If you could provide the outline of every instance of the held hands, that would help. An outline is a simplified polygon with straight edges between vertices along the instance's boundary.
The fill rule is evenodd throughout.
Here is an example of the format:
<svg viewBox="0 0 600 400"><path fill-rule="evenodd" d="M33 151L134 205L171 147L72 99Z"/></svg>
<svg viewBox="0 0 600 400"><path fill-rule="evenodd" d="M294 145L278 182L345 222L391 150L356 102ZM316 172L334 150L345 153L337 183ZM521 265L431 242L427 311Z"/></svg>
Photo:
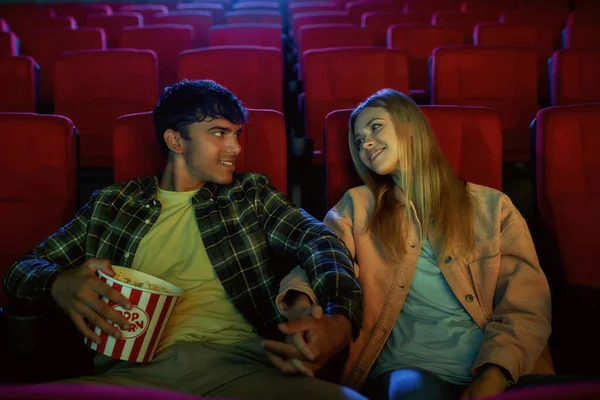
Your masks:
<svg viewBox="0 0 600 400"><path fill-rule="evenodd" d="M127 309L131 309L131 304L120 292L106 284L95 273L99 270L111 277L116 273L112 270L110 261L105 259L90 258L79 267L59 273L52 286L51 293L56 302L73 321L80 332L85 336L99 344L102 340L86 324L86 319L107 333L119 339L121 335L120 330L108 322L107 319L119 325L126 330L130 328L127 320L98 297L104 296Z"/></svg>
<svg viewBox="0 0 600 400"><path fill-rule="evenodd" d="M508 385L508 380L501 368L497 365L489 364L478 377L477 379L470 384L460 398L460 400L465 400L493 396L502 393Z"/></svg>
<svg viewBox="0 0 600 400"><path fill-rule="evenodd" d="M343 315L324 315L322 309L319 305L311 305L310 299L303 293L296 298L288 309L289 322L280 324L279 329L287 335L285 343L269 340L263 341L263 345L267 351L267 356L272 363L283 372L289 374L295 374L300 373L311 377L333 356L343 349L351 341L351 322Z"/></svg>

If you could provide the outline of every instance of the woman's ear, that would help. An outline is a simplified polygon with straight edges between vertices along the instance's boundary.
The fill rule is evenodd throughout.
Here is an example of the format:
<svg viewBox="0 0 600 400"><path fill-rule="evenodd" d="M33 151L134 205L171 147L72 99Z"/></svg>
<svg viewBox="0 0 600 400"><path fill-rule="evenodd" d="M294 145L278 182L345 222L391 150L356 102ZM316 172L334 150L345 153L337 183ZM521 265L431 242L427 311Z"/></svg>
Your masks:
<svg viewBox="0 0 600 400"><path fill-rule="evenodd" d="M177 132L171 129L167 129L164 133L163 137L168 148L172 151L177 154L182 154L184 150L183 141L179 132Z"/></svg>

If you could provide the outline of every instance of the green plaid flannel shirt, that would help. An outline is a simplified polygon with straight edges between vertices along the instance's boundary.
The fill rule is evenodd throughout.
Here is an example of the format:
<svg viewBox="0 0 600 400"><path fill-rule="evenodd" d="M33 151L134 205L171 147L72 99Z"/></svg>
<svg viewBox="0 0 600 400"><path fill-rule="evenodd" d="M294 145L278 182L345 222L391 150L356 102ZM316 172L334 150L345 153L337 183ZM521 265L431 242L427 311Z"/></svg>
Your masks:
<svg viewBox="0 0 600 400"><path fill-rule="evenodd" d="M278 337L277 323L283 321L275 303L281 279L296 265L301 264L325 313L345 315L351 322L355 339L362 325L361 291L354 272L351 255L345 246L328 227L292 204L270 185L268 178L262 175L249 173L236 173L232 184L225 186L210 183L201 188L192 200L199 230L205 247L214 269L231 301L262 337ZM6 294L19 299L44 301L51 298L51 287L55 277L63 270L74 268L93 257L109 259L115 265L130 267L140 241L151 228L161 212L161 206L156 197L159 176L139 178L102 189L96 192L70 223L48 238L29 254L11 266L2 279Z"/></svg>

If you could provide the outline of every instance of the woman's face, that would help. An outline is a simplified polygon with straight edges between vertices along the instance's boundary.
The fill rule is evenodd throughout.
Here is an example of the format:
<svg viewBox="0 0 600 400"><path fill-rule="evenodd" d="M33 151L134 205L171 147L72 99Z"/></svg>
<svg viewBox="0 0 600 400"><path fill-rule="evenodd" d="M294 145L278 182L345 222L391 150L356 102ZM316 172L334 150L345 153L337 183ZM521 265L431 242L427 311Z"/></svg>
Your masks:
<svg viewBox="0 0 600 400"><path fill-rule="evenodd" d="M379 175L387 175L399 172L399 142L392 119L389 113L385 108L377 107L368 107L359 113L354 123L354 137L355 145L358 147L360 160L367 168Z"/></svg>

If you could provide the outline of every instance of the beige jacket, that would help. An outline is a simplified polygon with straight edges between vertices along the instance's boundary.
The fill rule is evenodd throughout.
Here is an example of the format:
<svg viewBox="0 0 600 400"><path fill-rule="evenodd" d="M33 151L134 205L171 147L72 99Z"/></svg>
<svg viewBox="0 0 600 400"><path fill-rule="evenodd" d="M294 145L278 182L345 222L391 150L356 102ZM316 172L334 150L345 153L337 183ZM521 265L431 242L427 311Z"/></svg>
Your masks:
<svg viewBox="0 0 600 400"><path fill-rule="evenodd" d="M474 205L474 219L476 246L475 251L467 257L461 258L456 253L440 254L441 245L440 236L433 222L428 234L440 268L449 285L465 309L484 332L484 339L472 369L475 377L478 368L487 363L500 365L510 372L513 381L517 381L520 376L531 373L554 373L547 346L550 331L551 308L549 287L540 266L526 222L507 196L497 190L469 183ZM421 248L421 224L412 203L407 236L409 247L403 264L386 261L381 255L371 235L363 231L374 204L374 197L366 185L348 190L338 203L326 216L325 221L346 244L355 257L355 268L363 293L363 327L357 340L351 344L349 358L345 367L342 384L356 388L363 384L384 346L400 313L409 290ZM282 298L287 289L293 288L307 292L306 278L296 270L281 283ZM399 201L403 201L402 195L398 193Z"/></svg>

